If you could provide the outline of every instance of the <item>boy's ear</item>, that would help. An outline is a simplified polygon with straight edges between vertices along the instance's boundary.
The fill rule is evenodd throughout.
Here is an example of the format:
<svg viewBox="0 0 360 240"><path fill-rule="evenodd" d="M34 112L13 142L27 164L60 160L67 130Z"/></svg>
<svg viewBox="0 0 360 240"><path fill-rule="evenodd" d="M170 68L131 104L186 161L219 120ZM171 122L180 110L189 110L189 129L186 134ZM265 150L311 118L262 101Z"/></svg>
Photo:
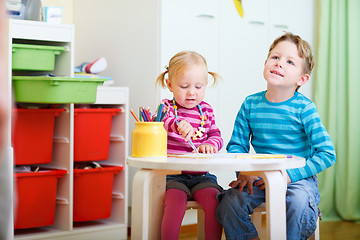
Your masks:
<svg viewBox="0 0 360 240"><path fill-rule="evenodd" d="M304 74L299 80L298 79L297 86L301 86L305 84L310 78L311 77L307 74Z"/></svg>
<svg viewBox="0 0 360 240"><path fill-rule="evenodd" d="M173 92L172 89L171 83L167 77L165 80L168 88L170 92Z"/></svg>

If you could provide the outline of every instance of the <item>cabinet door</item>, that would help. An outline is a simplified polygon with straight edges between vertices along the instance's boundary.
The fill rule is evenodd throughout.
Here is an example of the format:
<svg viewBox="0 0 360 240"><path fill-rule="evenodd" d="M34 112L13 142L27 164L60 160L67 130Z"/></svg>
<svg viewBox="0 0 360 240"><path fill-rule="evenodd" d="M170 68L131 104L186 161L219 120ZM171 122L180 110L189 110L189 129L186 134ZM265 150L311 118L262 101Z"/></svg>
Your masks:
<svg viewBox="0 0 360 240"><path fill-rule="evenodd" d="M209 71L218 71L218 0L163 0L161 7L161 26L160 56L161 56L159 72L164 71L164 66L167 65L171 57L179 51L188 50L192 50L201 54L207 61ZM217 88L208 88L205 99L207 101L217 110ZM172 98L172 94L166 89L161 91L160 98Z"/></svg>
<svg viewBox="0 0 360 240"><path fill-rule="evenodd" d="M242 19L237 12L233 1L228 0L221 2L220 9L220 14L221 18L220 23L220 72L225 80L221 83L219 89L219 113L217 117L219 125L223 135L224 143L227 144L230 139L236 115L243 101L247 95L266 89L266 83L263 77L263 67L266 59L268 48L266 39L268 38L267 17L268 9L267 1L261 0L243 0L244 17Z"/></svg>
<svg viewBox="0 0 360 240"><path fill-rule="evenodd" d="M314 55L314 35L315 17L314 19L315 1L313 0L304 0L300 1L296 0L270 0L270 24L269 22L270 30L270 34L269 45L277 37L281 35L286 31L298 35L303 39L307 41L312 47ZM300 88L299 92L303 93L306 97L311 98L312 96L312 82L314 81L310 81Z"/></svg>
<svg viewBox="0 0 360 240"><path fill-rule="evenodd" d="M296 0L270 0L270 41L281 35L286 31L291 32L300 36L308 42L312 43L313 39L313 35L314 17L314 0L304 0L300 1Z"/></svg>

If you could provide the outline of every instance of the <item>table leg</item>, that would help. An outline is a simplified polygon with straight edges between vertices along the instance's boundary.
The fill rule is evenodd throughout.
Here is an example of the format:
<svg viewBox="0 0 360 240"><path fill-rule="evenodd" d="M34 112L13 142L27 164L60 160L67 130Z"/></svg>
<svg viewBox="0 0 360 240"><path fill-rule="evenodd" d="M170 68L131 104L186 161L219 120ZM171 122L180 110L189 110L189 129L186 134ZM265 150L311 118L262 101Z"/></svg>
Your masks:
<svg viewBox="0 0 360 240"><path fill-rule="evenodd" d="M161 239L161 223L163 214L166 178L166 174L179 174L180 171L169 171L157 170L141 169L136 172L133 180L132 195L132 205L131 236L132 239L140 240L151 239Z"/></svg>
<svg viewBox="0 0 360 240"><path fill-rule="evenodd" d="M267 223L266 232L269 239L286 239L286 182L283 175L280 171L272 171L270 172L264 172L262 176L265 182L266 190L266 207L267 211L266 220Z"/></svg>
<svg viewBox="0 0 360 240"><path fill-rule="evenodd" d="M284 175L282 171L270 171L266 172L242 172L242 174L258 176L262 177L265 183L266 191L266 235L268 239L272 239L279 240L286 239L286 185L286 175Z"/></svg>

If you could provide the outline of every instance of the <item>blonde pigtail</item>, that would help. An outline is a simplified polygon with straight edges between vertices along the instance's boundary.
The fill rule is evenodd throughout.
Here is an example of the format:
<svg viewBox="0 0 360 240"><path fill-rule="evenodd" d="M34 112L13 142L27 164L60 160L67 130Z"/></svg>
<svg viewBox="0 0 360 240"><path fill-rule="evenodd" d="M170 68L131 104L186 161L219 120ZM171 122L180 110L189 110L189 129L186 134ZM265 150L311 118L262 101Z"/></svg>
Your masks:
<svg viewBox="0 0 360 240"><path fill-rule="evenodd" d="M212 76L214 81L212 85L212 87L215 87L220 80L222 80L222 77L218 74L214 72L209 72L211 71L207 72Z"/></svg>
<svg viewBox="0 0 360 240"><path fill-rule="evenodd" d="M165 75L168 71L167 70L163 72L157 77L156 82L156 84L158 84L162 86L163 88L167 88L167 86L165 80Z"/></svg>

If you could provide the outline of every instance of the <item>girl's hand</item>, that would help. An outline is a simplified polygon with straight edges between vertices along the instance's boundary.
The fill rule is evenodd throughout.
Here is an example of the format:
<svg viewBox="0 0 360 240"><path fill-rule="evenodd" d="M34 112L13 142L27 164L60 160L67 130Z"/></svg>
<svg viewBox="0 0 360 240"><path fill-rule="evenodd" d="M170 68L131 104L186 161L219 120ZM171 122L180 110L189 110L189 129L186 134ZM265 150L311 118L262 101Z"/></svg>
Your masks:
<svg viewBox="0 0 360 240"><path fill-rule="evenodd" d="M187 140L189 140L194 134L194 130L190 123L184 120L183 120L179 122L178 127L179 128L177 128L179 132L182 136L183 137Z"/></svg>
<svg viewBox="0 0 360 240"><path fill-rule="evenodd" d="M199 146L198 149L199 153L203 153L210 154L217 153L217 151L218 153L217 148L210 144L203 144Z"/></svg>
<svg viewBox="0 0 360 240"><path fill-rule="evenodd" d="M228 185L233 188L237 186L239 187L239 191L242 191L245 186L247 186L251 195L253 194L253 185L256 180L259 180L259 177L256 176L252 176L242 175L240 172L236 181L233 181ZM261 183L259 182L263 181L261 180L254 184L260 183L260 184L257 185L261 185ZM263 185L263 182L262 183Z"/></svg>

